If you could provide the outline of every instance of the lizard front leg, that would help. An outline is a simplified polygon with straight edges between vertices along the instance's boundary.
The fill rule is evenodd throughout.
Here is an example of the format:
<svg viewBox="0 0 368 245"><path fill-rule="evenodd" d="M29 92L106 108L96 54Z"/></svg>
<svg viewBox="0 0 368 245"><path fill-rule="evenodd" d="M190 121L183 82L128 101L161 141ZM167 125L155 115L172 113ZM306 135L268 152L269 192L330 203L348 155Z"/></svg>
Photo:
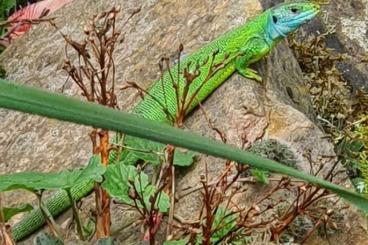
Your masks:
<svg viewBox="0 0 368 245"><path fill-rule="evenodd" d="M270 48L267 42L260 38L252 38L241 48L239 52L241 54L236 58L235 63L235 65L237 72L241 75L246 78L252 79L257 81L260 82L262 81L262 77L260 77L256 71L248 67L249 65L250 64L256 62L269 52Z"/></svg>
<svg viewBox="0 0 368 245"><path fill-rule="evenodd" d="M244 77L247 78L254 80L258 82L262 82L262 77L258 75L257 71L254 70L250 68L245 67L245 69L241 64L241 62L236 62L236 68L238 73Z"/></svg>

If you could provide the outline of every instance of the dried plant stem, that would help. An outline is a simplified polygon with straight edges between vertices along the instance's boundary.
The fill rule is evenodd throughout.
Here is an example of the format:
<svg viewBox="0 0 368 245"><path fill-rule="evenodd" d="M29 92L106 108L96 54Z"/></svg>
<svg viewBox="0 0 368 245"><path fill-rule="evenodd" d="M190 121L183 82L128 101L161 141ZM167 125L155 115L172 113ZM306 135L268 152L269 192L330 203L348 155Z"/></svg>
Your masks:
<svg viewBox="0 0 368 245"><path fill-rule="evenodd" d="M1 244L8 245L16 245L16 244L10 235L10 233L7 228L5 224L4 226L4 223L0 223L0 240Z"/></svg>
<svg viewBox="0 0 368 245"><path fill-rule="evenodd" d="M43 202L42 201L42 192L38 193L35 193L37 197L38 201L39 207L47 225L54 236L60 239L62 238L62 234L59 229L58 226L47 208L48 207L45 207Z"/></svg>
<svg viewBox="0 0 368 245"><path fill-rule="evenodd" d="M166 237L170 236L172 232L172 226L174 218L175 200L175 167L173 163L174 158L175 148L174 146L169 145L167 148L167 161L169 165L168 171L169 175L169 182L172 188L168 187L170 195L170 207L168 220L168 224L166 232Z"/></svg>
<svg viewBox="0 0 368 245"><path fill-rule="evenodd" d="M290 206L289 208L274 227L271 228L272 237L271 239L277 241L284 230L285 231L288 227L295 219L297 217L301 214L305 212L307 208L317 201L329 193L323 190L321 193L319 193L321 189L317 187L307 185L305 191L298 191L298 195L295 200ZM301 189L303 188L299 188L299 190Z"/></svg>
<svg viewBox="0 0 368 245"><path fill-rule="evenodd" d="M10 232L7 228L5 223L5 219L3 211L2 202L2 196L0 192L0 243L6 245L15 245L15 243L12 238L10 234Z"/></svg>
<svg viewBox="0 0 368 245"><path fill-rule="evenodd" d="M110 200L108 195L106 191L97 183L95 185L96 207L97 216L96 219L96 238L98 239L102 238L107 237L110 235L110 211L109 209L110 205L109 200Z"/></svg>
<svg viewBox="0 0 368 245"><path fill-rule="evenodd" d="M28 25L33 25L38 24L42 22L46 22L50 23L54 21L56 19L54 18L42 18L48 14L47 10L46 12L41 13L41 16L35 19L29 18L31 19L16 19L12 20L0 21L0 28L9 27L9 30L4 35L0 37L0 47L5 47L5 48L11 43L13 38L12 39L11 35L14 34L19 26Z"/></svg>
<svg viewBox="0 0 368 245"><path fill-rule="evenodd" d="M206 214L205 217L205 223L202 227L202 232L203 236L202 243L204 245L209 245L212 233L212 227L214 219L214 216L212 211L211 194L212 190L208 188L207 182L207 179L202 179L201 182L203 186L204 191L203 196L204 200L203 201L204 209Z"/></svg>
<svg viewBox="0 0 368 245"><path fill-rule="evenodd" d="M78 211L76 204L76 203L73 198L71 194L70 189L67 189L66 191L72 207L73 215L75 221L78 234L80 239L83 241L85 240L84 236L81 222Z"/></svg>
<svg viewBox="0 0 368 245"><path fill-rule="evenodd" d="M97 219L96 217L96 235L97 239L110 236L110 226L111 222L110 205L110 198L107 192L96 182L95 190L96 198ZM102 165L107 166L109 158L109 138L108 131L102 129L99 133L100 143L100 147L101 161Z"/></svg>

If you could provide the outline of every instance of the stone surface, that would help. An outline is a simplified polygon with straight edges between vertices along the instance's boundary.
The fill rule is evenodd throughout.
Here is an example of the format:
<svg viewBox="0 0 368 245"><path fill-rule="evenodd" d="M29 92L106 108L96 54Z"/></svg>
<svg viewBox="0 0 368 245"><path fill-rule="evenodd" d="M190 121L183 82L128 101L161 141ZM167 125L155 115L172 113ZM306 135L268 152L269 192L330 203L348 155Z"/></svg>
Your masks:
<svg viewBox="0 0 368 245"><path fill-rule="evenodd" d="M305 38L306 38L328 32L326 36L326 46L341 54L345 53L350 56L348 60L336 63L338 70L342 73L345 80L354 88L368 88L368 67L367 62L361 62L361 59L368 50L368 46L366 41L367 37L368 15L368 0L354 0L350 1L340 0L335 0L323 5L322 11L319 17L313 20L310 24L303 27L299 34ZM261 0L262 7L267 8L283 1L281 0Z"/></svg>
<svg viewBox="0 0 368 245"><path fill-rule="evenodd" d="M123 14L119 21L119 26L136 7L141 6L142 10L124 29L125 41L118 45L115 57L117 68L117 81L122 87L126 81L135 81L147 87L159 77L158 60L163 55L173 57L180 43L184 44L186 54L209 42L225 31L241 24L261 11L261 3L255 0L219 1L197 1L193 0L179 1L134 1L114 0L102 1L92 0L88 1L77 0L54 14L61 32L70 35L76 39L80 38L84 25L93 14L111 7L114 3L121 5ZM309 152L318 169L318 164L331 164L334 156L333 145L325 139L323 133L314 123L314 114L304 84L299 66L284 41L268 57L255 66L264 79L263 85L234 75L208 98L203 106L213 124L226 134L228 143L239 146L245 138L249 144L259 139L275 139L291 148L298 160L297 166L305 171L310 172L310 166L304 154ZM88 135L89 128L9 111L0 110L2 121L0 128L0 174L26 170L53 171L83 166L90 156L91 146ZM0 64L7 70L8 79L58 92L67 79L66 73L61 70L64 57L64 42L59 33L51 27L43 23L15 42L0 57ZM178 173L178 187L184 188L199 182L200 175L204 173L206 163L208 174L212 180L223 168L225 161L202 155L198 162L192 167ZM188 118L185 127L201 134L219 139L218 135L210 129L202 111L197 109ZM176 212L187 219L197 214L200 204L197 192L180 199ZM137 225L118 234L117 239L124 244L133 244L142 234ZM120 107L127 110L138 100L138 95L132 91L124 91L119 97ZM113 205L113 230L121 230L131 219L121 219L124 211ZM29 200L29 196L22 193L5 195L6 202L20 202ZM263 188L256 188L247 193L245 205L263 192ZM78 97L77 89L68 82L64 93ZM351 239L352 244L361 244Z"/></svg>

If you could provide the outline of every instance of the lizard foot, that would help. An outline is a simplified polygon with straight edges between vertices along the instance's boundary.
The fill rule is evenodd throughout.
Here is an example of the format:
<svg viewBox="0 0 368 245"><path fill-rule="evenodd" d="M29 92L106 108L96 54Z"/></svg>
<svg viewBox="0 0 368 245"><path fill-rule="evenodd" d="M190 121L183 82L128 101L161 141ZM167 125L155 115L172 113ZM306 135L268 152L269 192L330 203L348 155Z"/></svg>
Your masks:
<svg viewBox="0 0 368 245"><path fill-rule="evenodd" d="M256 80L258 82L262 82L262 77L258 75L257 71L254 70L250 68L247 68L243 69L238 69L238 73L244 77L247 78L254 80Z"/></svg>

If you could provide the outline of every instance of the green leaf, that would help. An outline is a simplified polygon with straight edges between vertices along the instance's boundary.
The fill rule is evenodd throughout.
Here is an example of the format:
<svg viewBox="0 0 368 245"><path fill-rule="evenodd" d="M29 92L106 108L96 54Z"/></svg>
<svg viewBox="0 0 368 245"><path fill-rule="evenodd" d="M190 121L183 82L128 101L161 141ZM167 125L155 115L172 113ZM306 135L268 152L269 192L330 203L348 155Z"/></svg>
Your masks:
<svg viewBox="0 0 368 245"><path fill-rule="evenodd" d="M30 210L34 210L33 209L32 205L28 204L24 204L18 207L3 207L2 211L4 215L5 222L6 222L12 218L14 216L20 213L32 211Z"/></svg>
<svg viewBox="0 0 368 245"><path fill-rule="evenodd" d="M212 243L215 244L225 236L234 228L236 227L237 223L238 214L232 214L232 212L223 207L220 206L217 210L215 216L214 224L213 225L213 229L217 231L212 235L211 240Z"/></svg>
<svg viewBox="0 0 368 245"><path fill-rule="evenodd" d="M145 207L151 207L151 197L153 197L157 191L155 187L149 183L147 175L140 171L139 173L134 166L130 165L119 164L109 165L105 174L105 180L101 186L108 192L110 196L115 198L126 204L134 204L132 197L131 198L132 193L141 197L144 201ZM170 200L168 195L164 192L160 192L156 200L155 207L159 209L160 212L167 212L170 205ZM142 206L139 202L139 206L142 207Z"/></svg>
<svg viewBox="0 0 368 245"><path fill-rule="evenodd" d="M109 195L118 199L124 203L131 203L131 200L128 195L129 194L130 186L128 183L130 181L134 181L134 177L136 174L136 170L134 166L127 165L121 164L117 164L113 165L109 165L105 173L105 180L102 184L102 187L108 191Z"/></svg>
<svg viewBox="0 0 368 245"><path fill-rule="evenodd" d="M16 5L16 0L1 0L0 3L0 22L5 21L8 17L10 9L14 8ZM5 32L7 27L6 26L2 26L1 28L0 26L0 38ZM0 54L3 50L3 49L0 45ZM2 76L1 68L0 70L0 77L2 77L1 74Z"/></svg>
<svg viewBox="0 0 368 245"><path fill-rule="evenodd" d="M7 19L10 9L14 8L16 5L16 0L2 0L0 4L0 21L5 21Z"/></svg>
<svg viewBox="0 0 368 245"><path fill-rule="evenodd" d="M168 195L164 192L160 192L160 193L158 197L158 201L157 206L161 213L162 212L167 212L170 206L170 199Z"/></svg>
<svg viewBox="0 0 368 245"><path fill-rule="evenodd" d="M100 158L97 156L93 156L90 161L86 168L69 171L63 171L56 173L23 172L3 175L0 175L0 191L8 191L18 189L25 189L33 192L39 190L59 189L60 188L64 189L68 189L74 186L79 183L84 182L88 180L93 180L99 182L103 180L102 176L105 171L105 167L100 164Z"/></svg>
<svg viewBox="0 0 368 245"><path fill-rule="evenodd" d="M59 239L50 235L51 234L45 233L44 232L40 234L35 238L34 244L37 245L63 245L64 243Z"/></svg>
<svg viewBox="0 0 368 245"><path fill-rule="evenodd" d="M63 95L55 94L37 89L11 83L4 80L0 79L0 107L16 110L80 124L111 130L133 136L159 142L165 144L170 144L213 156L231 160L243 164L248 164L254 167L291 176L325 188L339 195L339 196L352 203L364 211L368 213L368 199L361 195L353 191L311 175L284 165L270 159L264 158L218 141L217 141L158 122L150 120L128 113L119 111L99 105L87 102L82 102L74 98L70 98Z"/></svg>
<svg viewBox="0 0 368 245"><path fill-rule="evenodd" d="M88 220L84 222L83 227L83 232L85 236L86 237L90 237L94 234L95 230L95 222L94 218L90 217L87 219Z"/></svg>
<svg viewBox="0 0 368 245"><path fill-rule="evenodd" d="M268 175L269 175L268 171L262 170L263 169L254 168L252 170L251 168L251 173L254 178L255 176L255 179L259 182L263 184L269 184Z"/></svg>
<svg viewBox="0 0 368 245"><path fill-rule="evenodd" d="M362 141L358 140L353 140L355 141L351 141L348 145L349 150L353 152L360 152L364 147L364 143Z"/></svg>
<svg viewBox="0 0 368 245"><path fill-rule="evenodd" d="M137 158L156 165L161 164L164 160L164 150L167 145L147 140L143 140L139 138L133 137L127 137L124 144L129 145L133 145L136 149L129 152ZM195 153L191 151L187 151L185 152L180 149L176 149L174 155L174 165L183 167L190 166L194 161ZM152 152L145 152L143 151L148 149Z"/></svg>
<svg viewBox="0 0 368 245"><path fill-rule="evenodd" d="M151 141L143 140L139 138L131 137L126 137L126 138L123 143L129 146L131 145L136 148L135 150L131 150L130 152L135 158L145 160L143 161L149 162L156 165L162 163L164 156L164 151L165 145L155 142ZM151 152L142 152L145 150L149 150Z"/></svg>
<svg viewBox="0 0 368 245"><path fill-rule="evenodd" d="M174 155L174 165L182 167L187 167L193 164L193 163L195 159L196 153L192 151L183 152L179 149L176 149Z"/></svg>
<svg viewBox="0 0 368 245"><path fill-rule="evenodd" d="M3 0L0 5L0 10L3 11L8 11L12 8L16 6L16 0Z"/></svg>

